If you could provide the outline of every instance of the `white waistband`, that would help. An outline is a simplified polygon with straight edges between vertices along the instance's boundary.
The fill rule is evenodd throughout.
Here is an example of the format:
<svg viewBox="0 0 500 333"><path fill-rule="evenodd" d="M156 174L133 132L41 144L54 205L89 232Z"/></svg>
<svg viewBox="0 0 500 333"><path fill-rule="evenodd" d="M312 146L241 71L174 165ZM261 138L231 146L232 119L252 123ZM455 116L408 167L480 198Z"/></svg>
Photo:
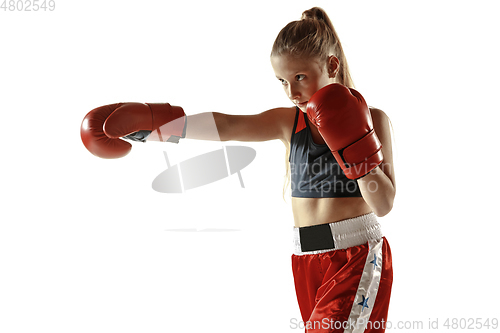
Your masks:
<svg viewBox="0 0 500 333"><path fill-rule="evenodd" d="M327 252L347 248L364 244L371 240L380 240L383 236L380 225L378 222L374 213L370 213L365 215L336 222L329 223L330 228L334 241L335 247L331 249L303 252L301 248L299 229L301 228L294 227L294 254L299 255L314 254Z"/></svg>

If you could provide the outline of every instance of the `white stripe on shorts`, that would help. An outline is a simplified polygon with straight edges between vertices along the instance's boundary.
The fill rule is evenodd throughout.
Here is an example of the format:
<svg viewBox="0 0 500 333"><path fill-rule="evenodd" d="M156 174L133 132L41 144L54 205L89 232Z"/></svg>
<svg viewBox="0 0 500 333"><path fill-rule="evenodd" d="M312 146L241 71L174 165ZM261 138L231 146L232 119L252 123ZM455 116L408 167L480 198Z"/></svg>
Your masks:
<svg viewBox="0 0 500 333"><path fill-rule="evenodd" d="M369 241L369 250L362 275L358 287L354 302L351 309L347 327L344 331L344 333L359 333L364 332L368 323L376 298L380 283L382 268L382 251L383 239L376 241Z"/></svg>

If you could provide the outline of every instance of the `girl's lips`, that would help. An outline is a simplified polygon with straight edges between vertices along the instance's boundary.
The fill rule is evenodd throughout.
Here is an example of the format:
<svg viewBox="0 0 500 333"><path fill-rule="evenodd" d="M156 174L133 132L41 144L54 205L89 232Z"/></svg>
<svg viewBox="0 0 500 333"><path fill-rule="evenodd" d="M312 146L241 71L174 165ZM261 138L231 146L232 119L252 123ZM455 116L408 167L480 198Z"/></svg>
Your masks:
<svg viewBox="0 0 500 333"><path fill-rule="evenodd" d="M306 107L307 103L307 101L302 103L297 103L297 106L300 107Z"/></svg>

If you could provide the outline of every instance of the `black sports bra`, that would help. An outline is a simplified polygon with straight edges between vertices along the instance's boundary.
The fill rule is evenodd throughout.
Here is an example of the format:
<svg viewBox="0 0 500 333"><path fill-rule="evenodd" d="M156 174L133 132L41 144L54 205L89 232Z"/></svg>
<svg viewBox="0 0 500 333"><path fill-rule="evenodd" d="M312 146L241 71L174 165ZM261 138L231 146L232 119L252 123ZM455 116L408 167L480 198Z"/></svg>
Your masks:
<svg viewBox="0 0 500 333"><path fill-rule="evenodd" d="M294 125L291 138L289 159L290 165L292 197L315 198L358 197L362 197L357 181L353 180L347 178L333 156L328 146L325 143L320 145L313 142L310 126L309 122L305 113L296 108L296 113Z"/></svg>

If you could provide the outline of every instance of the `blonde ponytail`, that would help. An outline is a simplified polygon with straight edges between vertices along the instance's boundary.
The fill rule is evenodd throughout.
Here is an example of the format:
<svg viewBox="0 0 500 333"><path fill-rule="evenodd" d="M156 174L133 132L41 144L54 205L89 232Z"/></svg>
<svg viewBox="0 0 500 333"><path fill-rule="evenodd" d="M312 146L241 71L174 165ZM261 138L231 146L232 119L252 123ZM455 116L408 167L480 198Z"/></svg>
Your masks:
<svg viewBox="0 0 500 333"><path fill-rule="evenodd" d="M303 12L300 21L292 21L283 28L278 35L273 45L271 56L279 56L285 54L300 57L318 58L323 61L327 60L329 56L333 55L339 59L340 68L336 78L337 82L354 89L354 84L349 71L346 57L339 39L331 21L325 11L317 6Z"/></svg>

